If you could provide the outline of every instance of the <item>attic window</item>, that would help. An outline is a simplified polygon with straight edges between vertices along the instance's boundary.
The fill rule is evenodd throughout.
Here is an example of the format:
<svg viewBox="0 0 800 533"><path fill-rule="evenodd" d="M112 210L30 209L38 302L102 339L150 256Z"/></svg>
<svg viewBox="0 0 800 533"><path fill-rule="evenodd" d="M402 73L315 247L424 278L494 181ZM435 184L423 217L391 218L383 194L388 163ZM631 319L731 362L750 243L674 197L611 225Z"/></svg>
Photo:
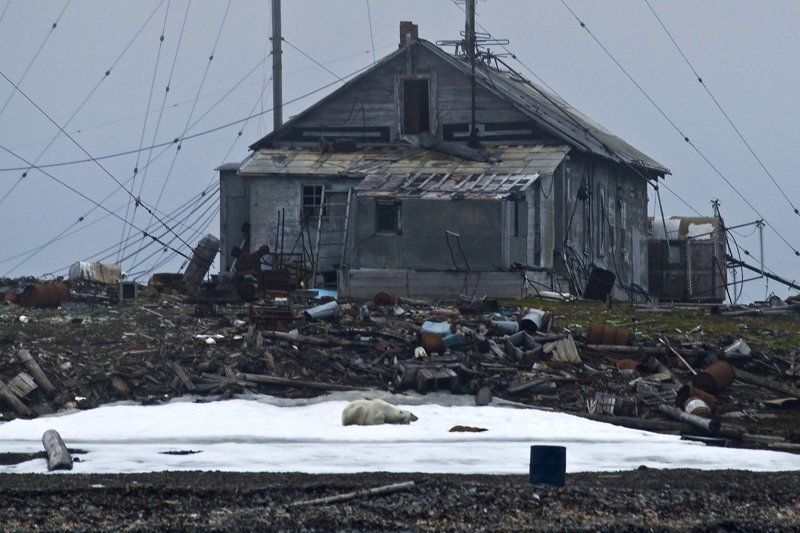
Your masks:
<svg viewBox="0 0 800 533"><path fill-rule="evenodd" d="M376 220L376 233L384 233L401 234L401 224L402 218L401 203L393 201L377 201L375 206Z"/></svg>
<svg viewBox="0 0 800 533"><path fill-rule="evenodd" d="M429 83L427 79L405 79L403 83L403 133L413 135L430 131L430 124Z"/></svg>

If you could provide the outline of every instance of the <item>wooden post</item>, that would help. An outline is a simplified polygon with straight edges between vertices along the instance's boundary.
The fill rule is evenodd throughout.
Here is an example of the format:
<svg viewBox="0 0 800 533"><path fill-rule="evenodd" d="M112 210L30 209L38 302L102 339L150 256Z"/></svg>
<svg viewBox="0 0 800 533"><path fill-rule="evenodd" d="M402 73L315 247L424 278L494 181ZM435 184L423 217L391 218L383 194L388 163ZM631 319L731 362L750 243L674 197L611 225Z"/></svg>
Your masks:
<svg viewBox="0 0 800 533"><path fill-rule="evenodd" d="M50 429L43 434L42 441L48 457L47 456L48 471L59 469L66 470L71 470L73 466L73 461L69 452L60 435L56 430Z"/></svg>
<svg viewBox="0 0 800 533"><path fill-rule="evenodd" d="M20 349L16 354L17 359L22 362L33 377L37 384L48 393L52 393L56 392L56 388L44 373L39 365L27 349Z"/></svg>

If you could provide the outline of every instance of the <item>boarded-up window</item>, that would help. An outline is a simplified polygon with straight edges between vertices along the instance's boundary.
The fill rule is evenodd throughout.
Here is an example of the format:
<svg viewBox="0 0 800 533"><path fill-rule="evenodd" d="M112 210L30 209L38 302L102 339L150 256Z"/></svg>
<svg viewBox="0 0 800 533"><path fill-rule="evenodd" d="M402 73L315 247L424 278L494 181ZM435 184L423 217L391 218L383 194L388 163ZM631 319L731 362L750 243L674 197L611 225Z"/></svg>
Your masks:
<svg viewBox="0 0 800 533"><path fill-rule="evenodd" d="M427 79L411 79L403 81L403 133L412 135L430 131L429 106L429 84Z"/></svg>
<svg viewBox="0 0 800 533"><path fill-rule="evenodd" d="M302 210L303 216L303 220L307 222L312 220L320 215L322 204L322 185L315 185L313 186L303 186L302 191L302 197L303 205Z"/></svg>
<svg viewBox="0 0 800 533"><path fill-rule="evenodd" d="M401 203L392 201L377 201L375 206L376 220L376 233L386 233L401 234Z"/></svg>

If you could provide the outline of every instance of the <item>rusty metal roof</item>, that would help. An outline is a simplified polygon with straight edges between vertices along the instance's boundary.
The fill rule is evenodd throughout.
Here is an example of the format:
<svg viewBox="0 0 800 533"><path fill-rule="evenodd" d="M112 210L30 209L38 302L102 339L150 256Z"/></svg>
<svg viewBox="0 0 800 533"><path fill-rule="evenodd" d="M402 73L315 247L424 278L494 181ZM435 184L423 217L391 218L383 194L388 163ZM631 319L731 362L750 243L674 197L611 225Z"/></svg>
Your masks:
<svg viewBox="0 0 800 533"><path fill-rule="evenodd" d="M462 174L441 173L427 174L400 174L368 175L356 188L359 196L401 198L440 199L499 200L523 193L540 177L540 173L528 174L500 174L496 173Z"/></svg>
<svg viewBox="0 0 800 533"><path fill-rule="evenodd" d="M492 153L498 162L471 161L436 151L409 146L364 148L353 152L320 152L314 149L279 149L265 148L260 150L241 166L239 173L244 176L287 175L362 178L373 175L422 175L445 174L466 176L486 174L511 175L550 175L566 156L570 148L566 146L537 145L497 147Z"/></svg>

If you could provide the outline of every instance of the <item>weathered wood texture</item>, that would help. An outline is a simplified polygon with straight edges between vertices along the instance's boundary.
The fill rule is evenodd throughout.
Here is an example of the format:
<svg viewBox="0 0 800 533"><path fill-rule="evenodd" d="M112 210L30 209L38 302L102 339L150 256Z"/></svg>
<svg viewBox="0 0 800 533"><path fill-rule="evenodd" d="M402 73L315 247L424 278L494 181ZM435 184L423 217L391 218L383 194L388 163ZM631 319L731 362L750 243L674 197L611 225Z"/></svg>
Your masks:
<svg viewBox="0 0 800 533"><path fill-rule="evenodd" d="M49 471L58 470L71 470L73 467L73 461L69 452L59 433L55 430L51 429L43 433L42 442L47 453L47 463Z"/></svg>
<svg viewBox="0 0 800 533"><path fill-rule="evenodd" d="M422 272L403 270L357 269L346 272L349 297L359 299L371 299L377 292L389 292L397 296L412 298L454 299L462 294L506 298L522 298L527 294L524 279L519 272Z"/></svg>

